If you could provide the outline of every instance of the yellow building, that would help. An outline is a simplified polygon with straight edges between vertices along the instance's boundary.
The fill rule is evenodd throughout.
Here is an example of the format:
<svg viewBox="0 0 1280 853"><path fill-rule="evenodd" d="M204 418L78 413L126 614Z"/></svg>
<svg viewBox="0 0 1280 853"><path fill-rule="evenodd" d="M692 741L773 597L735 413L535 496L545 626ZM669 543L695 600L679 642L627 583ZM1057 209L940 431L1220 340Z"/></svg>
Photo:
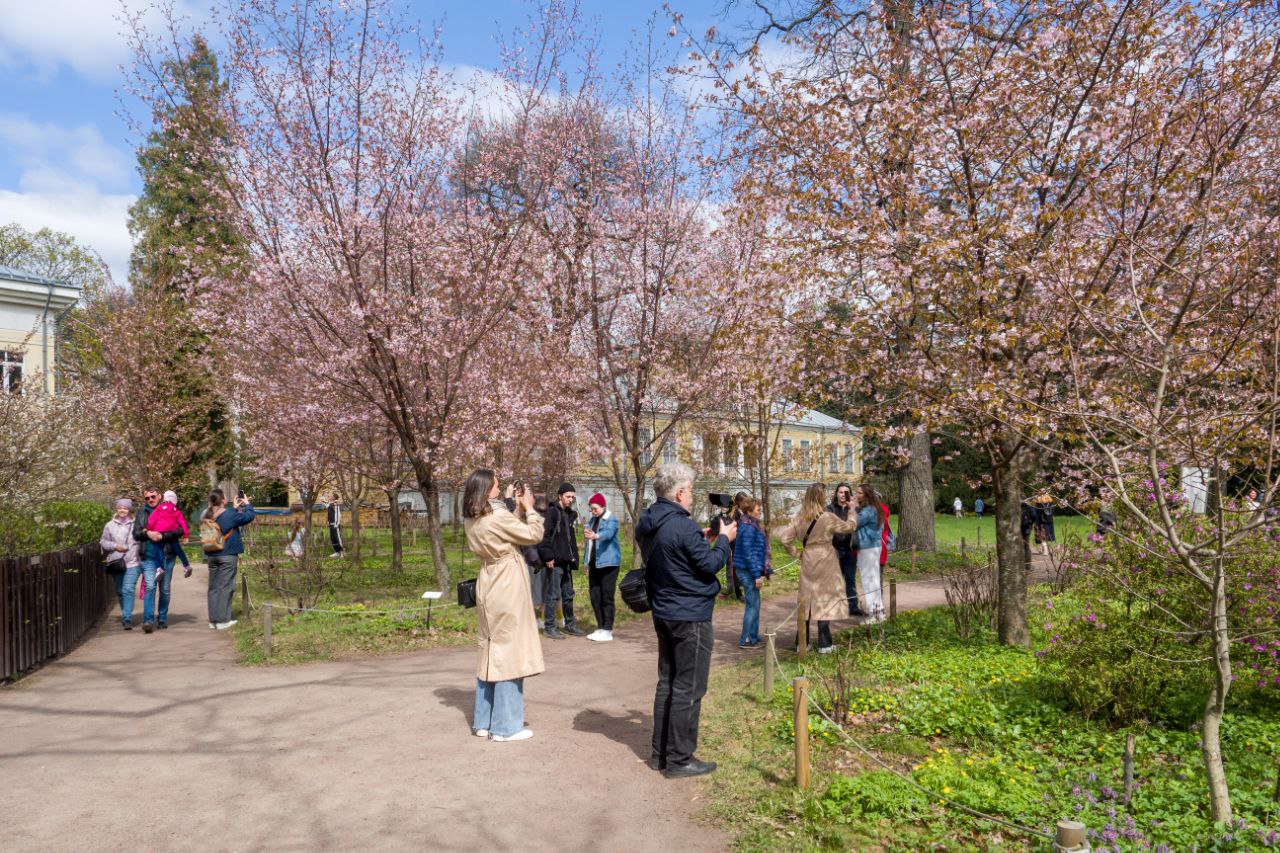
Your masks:
<svg viewBox="0 0 1280 853"><path fill-rule="evenodd" d="M58 340L57 319L78 301L80 294L77 287L0 264L0 392L14 393L26 387L29 391L36 376L40 378L46 391L53 394L56 390Z"/></svg>

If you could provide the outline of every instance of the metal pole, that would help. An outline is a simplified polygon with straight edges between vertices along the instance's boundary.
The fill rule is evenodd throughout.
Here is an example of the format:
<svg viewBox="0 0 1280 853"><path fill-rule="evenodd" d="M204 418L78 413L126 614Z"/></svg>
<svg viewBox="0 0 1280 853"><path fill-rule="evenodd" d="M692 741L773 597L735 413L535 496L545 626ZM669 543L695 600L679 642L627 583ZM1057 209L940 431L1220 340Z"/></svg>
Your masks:
<svg viewBox="0 0 1280 853"><path fill-rule="evenodd" d="M795 770L797 787L803 790L808 788L810 779L808 717L808 679L804 677L796 677L793 681L793 692L795 740Z"/></svg>
<svg viewBox="0 0 1280 853"><path fill-rule="evenodd" d="M270 659L272 651L272 603L267 603L263 605L263 629L264 651L265 658Z"/></svg>
<svg viewBox="0 0 1280 853"><path fill-rule="evenodd" d="M433 604L433 600L429 600L428 611L427 625L427 629L429 632L431 625L432 610Z"/></svg>
<svg viewBox="0 0 1280 853"><path fill-rule="evenodd" d="M776 636L774 632L766 633L765 646L764 685L764 693L766 698L771 697L774 691L774 687L775 669L774 664L775 647Z"/></svg>

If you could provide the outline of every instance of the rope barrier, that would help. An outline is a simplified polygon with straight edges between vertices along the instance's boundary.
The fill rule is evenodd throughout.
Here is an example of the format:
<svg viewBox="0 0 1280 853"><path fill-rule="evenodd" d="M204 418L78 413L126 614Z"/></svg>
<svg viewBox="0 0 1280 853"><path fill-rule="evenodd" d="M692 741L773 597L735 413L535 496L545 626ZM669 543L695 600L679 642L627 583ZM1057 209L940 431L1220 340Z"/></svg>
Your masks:
<svg viewBox="0 0 1280 853"><path fill-rule="evenodd" d="M976 810L922 785L896 768L884 761L876 754L865 747L832 718L810 692L808 698L809 704L839 732L846 740L883 769L893 774L909 785L945 805L974 817L1008 827L1024 833L1053 840L1055 836L1045 831L1021 825L999 817ZM786 678L791 679L778 657L775 644L773 652L774 661L778 671Z"/></svg>
<svg viewBox="0 0 1280 853"><path fill-rule="evenodd" d="M337 614L342 615L377 615L398 614L414 612L432 612L453 607L461 607L454 601L431 607L402 608L374 610L352 609L295 608L290 605L276 602L266 602L274 609L285 611L294 614L307 612ZM266 605L257 605L261 607Z"/></svg>

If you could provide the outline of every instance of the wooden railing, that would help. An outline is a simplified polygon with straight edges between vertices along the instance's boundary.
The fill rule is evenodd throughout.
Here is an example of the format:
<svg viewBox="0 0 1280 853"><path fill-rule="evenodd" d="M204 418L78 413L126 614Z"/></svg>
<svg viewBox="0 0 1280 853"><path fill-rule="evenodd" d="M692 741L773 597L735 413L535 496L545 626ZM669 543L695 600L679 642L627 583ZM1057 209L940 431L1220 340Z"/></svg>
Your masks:
<svg viewBox="0 0 1280 853"><path fill-rule="evenodd" d="M103 570L100 546L95 541L78 547L35 556L0 558L0 680L12 679L69 650L108 611L114 596L113 584Z"/></svg>

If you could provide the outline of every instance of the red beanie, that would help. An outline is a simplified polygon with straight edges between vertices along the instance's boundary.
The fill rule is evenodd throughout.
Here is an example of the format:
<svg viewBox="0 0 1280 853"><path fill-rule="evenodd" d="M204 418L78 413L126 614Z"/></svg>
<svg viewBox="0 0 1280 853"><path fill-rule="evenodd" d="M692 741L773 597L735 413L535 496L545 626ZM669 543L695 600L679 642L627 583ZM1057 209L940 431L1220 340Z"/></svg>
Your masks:
<svg viewBox="0 0 1280 853"><path fill-rule="evenodd" d="M600 493L595 493L590 498L587 505L597 505L603 508L606 506L606 498Z"/></svg>

